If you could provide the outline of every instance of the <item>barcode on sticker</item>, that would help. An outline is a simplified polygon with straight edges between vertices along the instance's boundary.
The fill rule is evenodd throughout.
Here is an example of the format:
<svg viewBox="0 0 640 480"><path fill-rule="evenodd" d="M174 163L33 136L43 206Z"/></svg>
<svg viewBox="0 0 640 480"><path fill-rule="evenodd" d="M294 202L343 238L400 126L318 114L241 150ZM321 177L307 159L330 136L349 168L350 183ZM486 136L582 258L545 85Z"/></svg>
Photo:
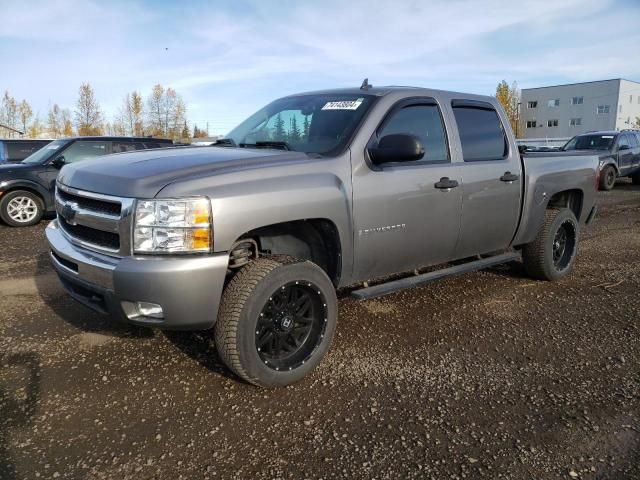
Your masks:
<svg viewBox="0 0 640 480"><path fill-rule="evenodd" d="M359 98L355 100L343 101L339 101L327 102L322 108L322 110L356 110L363 102L364 98Z"/></svg>

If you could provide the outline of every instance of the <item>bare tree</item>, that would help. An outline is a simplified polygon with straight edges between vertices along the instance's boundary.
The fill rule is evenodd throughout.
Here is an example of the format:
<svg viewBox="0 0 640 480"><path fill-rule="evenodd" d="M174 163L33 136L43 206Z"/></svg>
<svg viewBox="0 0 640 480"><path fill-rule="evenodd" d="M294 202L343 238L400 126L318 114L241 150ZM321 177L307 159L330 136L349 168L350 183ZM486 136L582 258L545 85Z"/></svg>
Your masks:
<svg viewBox="0 0 640 480"><path fill-rule="evenodd" d="M33 116L33 112L29 104L26 100L22 100L18 107L18 114L20 122L22 128L20 129L24 132L27 132L28 126L30 120Z"/></svg>
<svg viewBox="0 0 640 480"><path fill-rule="evenodd" d="M54 138L58 138L62 133L63 126L61 123L61 110L59 106L54 103L49 109L47 117L47 127L51 136Z"/></svg>
<svg viewBox="0 0 640 480"><path fill-rule="evenodd" d="M14 97L11 96L8 91L5 91L0 107L0 123L17 130L19 126L18 121L19 116L18 111L18 105ZM16 133L8 129L8 136L13 137Z"/></svg>
<svg viewBox="0 0 640 480"><path fill-rule="evenodd" d="M69 109L62 109L60 112L60 123L62 126L62 135L65 137L69 137L74 135L73 128L73 124L71 118L71 113Z"/></svg>
<svg viewBox="0 0 640 480"><path fill-rule="evenodd" d="M147 114L149 130L152 135L167 137L174 139L179 139L181 135L186 115L186 106L182 98L174 89L170 88L165 89L159 84L154 86L150 95L147 100Z"/></svg>
<svg viewBox="0 0 640 480"><path fill-rule="evenodd" d="M43 133L44 127L38 116L36 115L27 130L27 133L28 137L33 138L37 138Z"/></svg>
<svg viewBox="0 0 640 480"><path fill-rule="evenodd" d="M96 135L102 134L102 113L98 102L95 97L94 92L89 83L84 83L80 86L79 93L79 97L75 114L76 127L79 136Z"/></svg>

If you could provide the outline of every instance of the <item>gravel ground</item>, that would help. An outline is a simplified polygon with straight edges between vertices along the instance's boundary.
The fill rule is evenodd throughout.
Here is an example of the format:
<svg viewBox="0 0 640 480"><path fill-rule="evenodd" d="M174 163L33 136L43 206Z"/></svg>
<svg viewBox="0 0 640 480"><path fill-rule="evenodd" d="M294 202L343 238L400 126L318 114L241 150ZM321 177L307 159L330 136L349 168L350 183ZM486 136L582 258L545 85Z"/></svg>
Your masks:
<svg viewBox="0 0 640 480"><path fill-rule="evenodd" d="M529 280L518 263L363 302L342 296L337 336L327 358L308 379L282 390L262 390L236 381L219 363L207 333L167 333L116 325L68 299L49 266L42 234L46 222L29 229L0 229L0 479L66 478L81 479L304 478L371 478L640 479L640 188L621 181L613 192L599 193L600 212L596 223L584 230L576 269L570 277L556 284Z"/></svg>

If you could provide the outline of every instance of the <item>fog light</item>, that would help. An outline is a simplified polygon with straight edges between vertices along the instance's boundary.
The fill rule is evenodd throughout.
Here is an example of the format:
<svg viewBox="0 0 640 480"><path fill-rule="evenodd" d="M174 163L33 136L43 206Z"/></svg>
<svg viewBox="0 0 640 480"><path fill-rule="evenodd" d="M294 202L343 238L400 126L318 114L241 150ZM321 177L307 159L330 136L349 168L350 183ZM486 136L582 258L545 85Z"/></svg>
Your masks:
<svg viewBox="0 0 640 480"><path fill-rule="evenodd" d="M145 302L136 302L136 308L140 315L143 316L157 318L164 318L163 310L161 306L157 304Z"/></svg>
<svg viewBox="0 0 640 480"><path fill-rule="evenodd" d="M164 315L162 307L158 304L147 302L135 302L123 301L122 304L123 309L126 315L129 319L135 319L141 317L146 317L159 319L163 319Z"/></svg>

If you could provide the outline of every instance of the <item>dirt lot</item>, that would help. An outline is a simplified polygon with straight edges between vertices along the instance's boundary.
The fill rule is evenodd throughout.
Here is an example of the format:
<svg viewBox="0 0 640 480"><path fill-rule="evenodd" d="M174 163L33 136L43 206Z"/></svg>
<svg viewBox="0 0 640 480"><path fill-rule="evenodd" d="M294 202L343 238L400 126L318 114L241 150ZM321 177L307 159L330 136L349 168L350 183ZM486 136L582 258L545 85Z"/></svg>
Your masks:
<svg viewBox="0 0 640 480"><path fill-rule="evenodd" d="M204 478L386 478L640 479L640 189L622 181L613 192L599 194L600 212L597 222L584 231L577 268L569 278L556 284L528 280L518 263L369 301L341 298L338 334L326 360L307 380L282 390L260 390L231 378L217 360L208 334L166 333L115 325L72 301L64 294L48 263L43 233L46 222L29 229L0 229L0 479Z"/></svg>

